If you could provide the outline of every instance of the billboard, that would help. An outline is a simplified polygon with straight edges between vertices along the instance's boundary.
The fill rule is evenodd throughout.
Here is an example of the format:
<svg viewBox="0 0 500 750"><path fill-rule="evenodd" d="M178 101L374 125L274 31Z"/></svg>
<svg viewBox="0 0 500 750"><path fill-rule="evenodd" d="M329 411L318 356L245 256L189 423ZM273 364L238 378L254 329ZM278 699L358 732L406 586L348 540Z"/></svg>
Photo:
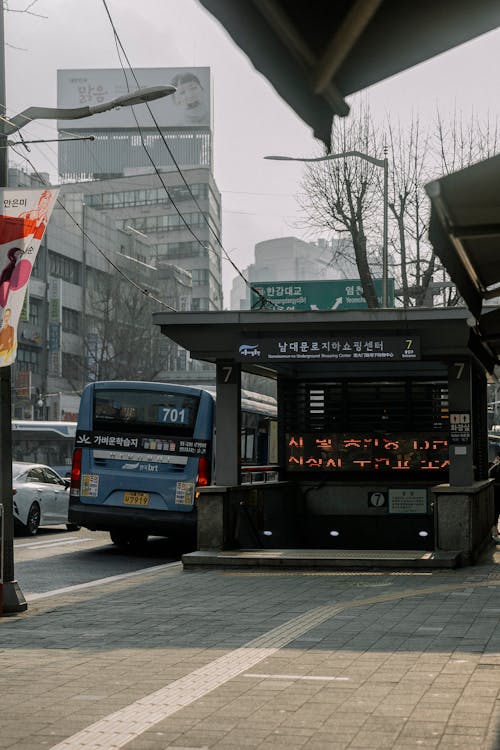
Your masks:
<svg viewBox="0 0 500 750"><path fill-rule="evenodd" d="M134 70L140 87L148 87L162 85L174 85L177 89L176 93L167 97L150 102L149 106L160 127L187 127L200 126L211 127L211 100L210 67L183 67L181 68L143 68ZM129 74L128 79L128 88L123 69L62 69L57 71L57 108L78 108L86 105L93 106L115 99L137 89L135 82ZM75 130L97 128L137 128L131 107L124 107L81 119L69 121L58 121L58 128ZM147 107L143 104L134 107L135 115L141 127L153 127L154 123Z"/></svg>
<svg viewBox="0 0 500 750"><path fill-rule="evenodd" d="M359 279L341 279L343 280L255 282L251 284L270 304L266 305L266 309L273 308L283 310L327 310L366 309L367 305L364 297L361 283ZM387 307L394 307L394 279L389 278L387 288ZM380 306L382 304L382 297L383 283L382 279L374 279L374 285ZM251 309L259 309L262 301L254 291L251 292Z"/></svg>

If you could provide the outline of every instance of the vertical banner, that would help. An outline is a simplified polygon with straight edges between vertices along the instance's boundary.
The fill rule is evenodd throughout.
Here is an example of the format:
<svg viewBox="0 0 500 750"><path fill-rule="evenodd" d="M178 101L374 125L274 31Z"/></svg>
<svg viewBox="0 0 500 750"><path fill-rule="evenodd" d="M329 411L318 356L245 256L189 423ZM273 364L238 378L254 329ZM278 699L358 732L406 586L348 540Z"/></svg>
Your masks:
<svg viewBox="0 0 500 750"><path fill-rule="evenodd" d="M58 189L41 189L0 190L1 207L0 222L0 367L11 365L15 361L17 349L17 328L22 312L28 284L37 253L58 194Z"/></svg>
<svg viewBox="0 0 500 750"><path fill-rule="evenodd" d="M62 371L62 353L61 349L62 317L62 279L50 276L48 280L48 299L49 303L48 320L48 344L49 356L48 363L49 375L53 377L61 377Z"/></svg>

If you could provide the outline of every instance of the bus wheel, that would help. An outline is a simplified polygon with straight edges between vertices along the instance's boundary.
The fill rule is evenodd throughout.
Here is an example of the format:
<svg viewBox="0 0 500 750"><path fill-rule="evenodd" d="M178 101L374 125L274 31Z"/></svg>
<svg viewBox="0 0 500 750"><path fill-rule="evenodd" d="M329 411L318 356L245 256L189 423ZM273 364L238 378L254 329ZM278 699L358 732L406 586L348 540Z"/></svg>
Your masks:
<svg viewBox="0 0 500 750"><path fill-rule="evenodd" d="M31 506L29 510L25 526L24 528L26 533L29 535L36 535L37 533L41 518L40 507L35 501Z"/></svg>
<svg viewBox="0 0 500 750"><path fill-rule="evenodd" d="M120 548L127 549L138 549L142 547L147 543L148 535L144 533L128 534L127 533L111 531L110 534L111 540L114 545Z"/></svg>

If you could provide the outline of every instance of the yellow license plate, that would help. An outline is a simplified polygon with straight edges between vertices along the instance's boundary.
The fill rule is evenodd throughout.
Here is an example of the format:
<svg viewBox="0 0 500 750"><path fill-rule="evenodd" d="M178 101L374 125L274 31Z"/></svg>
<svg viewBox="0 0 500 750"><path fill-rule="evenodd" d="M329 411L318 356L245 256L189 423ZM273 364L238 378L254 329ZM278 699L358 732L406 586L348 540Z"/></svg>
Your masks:
<svg viewBox="0 0 500 750"><path fill-rule="evenodd" d="M124 494L123 502L124 504L140 506L148 506L149 502L149 493L138 492L126 491Z"/></svg>

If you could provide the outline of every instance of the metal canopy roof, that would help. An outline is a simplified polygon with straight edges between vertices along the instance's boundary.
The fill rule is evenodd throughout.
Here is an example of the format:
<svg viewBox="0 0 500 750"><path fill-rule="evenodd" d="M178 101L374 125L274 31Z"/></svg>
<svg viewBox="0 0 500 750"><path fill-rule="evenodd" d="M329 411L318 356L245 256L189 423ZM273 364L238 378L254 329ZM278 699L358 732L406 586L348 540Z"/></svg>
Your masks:
<svg viewBox="0 0 500 750"><path fill-rule="evenodd" d="M483 303L500 296L500 155L494 157L429 183L426 187L432 206L429 236L437 254L478 323L479 334L490 347L497 358L500 353L500 310L485 311Z"/></svg>
<svg viewBox="0 0 500 750"><path fill-rule="evenodd" d="M434 309L412 308L411 310L397 309L345 311L270 311L176 312L158 312L153 314L153 323L161 327L161 332L189 351L193 358L210 362L238 360L239 345L250 342L254 339L300 337L310 335L332 337L351 334L373 336L380 335L419 336L421 343L422 359L430 362L443 361L453 357L474 355L488 373L492 375L495 361L475 331L466 324L469 313L465 308L438 308ZM279 373L292 376L299 372L325 376L333 366L345 370L351 365L344 363L289 361L275 361L259 365L249 360L241 364L245 371L270 376ZM392 362L363 363L366 371L382 373L385 367L394 367Z"/></svg>
<svg viewBox="0 0 500 750"><path fill-rule="evenodd" d="M500 25L500 4L486 0L420 0L412 3L396 0L308 0L199 0L221 23L236 43L248 56L257 70L267 77L278 93L313 130L315 135L330 147L332 115L347 115L349 108L343 98L486 32Z"/></svg>

